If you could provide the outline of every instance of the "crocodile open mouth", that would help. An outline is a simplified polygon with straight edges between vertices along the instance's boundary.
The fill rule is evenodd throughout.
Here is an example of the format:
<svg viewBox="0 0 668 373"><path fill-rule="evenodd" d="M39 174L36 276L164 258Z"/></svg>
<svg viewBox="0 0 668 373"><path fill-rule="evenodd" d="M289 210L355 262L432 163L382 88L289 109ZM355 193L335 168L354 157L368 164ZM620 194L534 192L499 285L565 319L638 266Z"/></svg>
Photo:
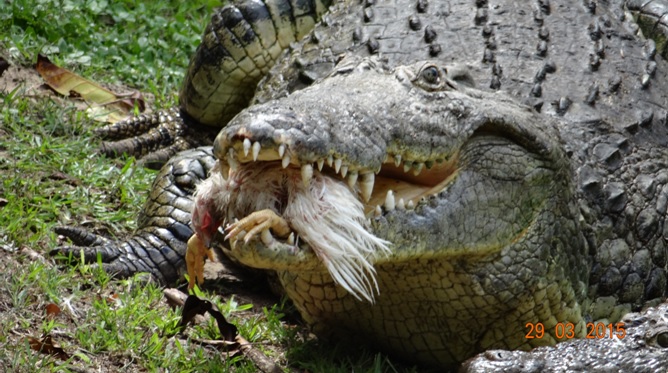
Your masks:
<svg viewBox="0 0 668 373"><path fill-rule="evenodd" d="M345 182L364 205L365 214L369 216L372 212L389 211L396 209L412 209L419 200L442 191L453 179L457 172L457 155L429 160L416 160L401 154L387 154L384 162L380 168L373 170L360 165L346 163L345 157L332 155L304 164L300 163L296 156L292 155L287 147L282 144L277 147L262 147L259 142L252 142L247 138L233 145L227 150L226 165L233 170L241 164L248 164L252 162L280 162L282 168L299 168L303 183L308 184L316 172ZM229 168L222 173L226 176L229 172Z"/></svg>
<svg viewBox="0 0 668 373"><path fill-rule="evenodd" d="M347 162L343 158L332 155L302 164L286 145L261 147L260 143L246 139L231 142L208 179L198 186L192 226L199 235L221 225L228 249L236 252L237 259L258 248L255 238L259 238L260 249L271 253L273 260L283 260L296 252L312 251L325 266L335 281L354 296L372 302L378 290L373 263L375 259L390 254L390 243L374 235L370 228L370 217L397 209L412 210L419 199L441 191L456 175L455 156L448 160L416 162L403 155L389 155L383 165L374 169ZM275 257L276 252L283 252L282 259Z"/></svg>

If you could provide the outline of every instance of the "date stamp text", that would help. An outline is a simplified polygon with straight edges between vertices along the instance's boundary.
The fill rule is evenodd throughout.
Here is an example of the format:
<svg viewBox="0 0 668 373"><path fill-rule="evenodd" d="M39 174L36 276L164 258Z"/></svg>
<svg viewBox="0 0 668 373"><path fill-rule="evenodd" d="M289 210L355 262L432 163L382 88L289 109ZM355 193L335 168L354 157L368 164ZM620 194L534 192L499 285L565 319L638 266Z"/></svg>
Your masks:
<svg viewBox="0 0 668 373"><path fill-rule="evenodd" d="M616 338L623 339L626 335L625 327L624 323L620 322L614 324L594 323L591 322L586 324L587 332L585 338L590 339ZM554 329L554 336L558 339L568 339L575 338L575 325L572 323L557 323ZM540 339L544 337L546 332L545 326L541 323L533 323L529 322L525 326L527 329L526 339Z"/></svg>

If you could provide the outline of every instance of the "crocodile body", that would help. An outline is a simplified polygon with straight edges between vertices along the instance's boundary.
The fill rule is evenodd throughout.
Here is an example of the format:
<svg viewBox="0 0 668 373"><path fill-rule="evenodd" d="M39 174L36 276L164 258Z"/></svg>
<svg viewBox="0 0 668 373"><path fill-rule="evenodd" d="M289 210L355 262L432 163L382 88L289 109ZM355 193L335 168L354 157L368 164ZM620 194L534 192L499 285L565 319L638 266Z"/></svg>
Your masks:
<svg viewBox="0 0 668 373"><path fill-rule="evenodd" d="M123 243L87 237L79 230L64 230L75 242L93 246L87 257L102 251L106 269L124 275L147 270L164 281L173 281L182 270L185 242L193 232L190 226L194 187L215 167L228 178L240 167L253 167L254 162L265 162L300 173L306 186L315 175L343 181L364 205L367 231L391 244L391 254L372 257L379 291L372 294L373 303L362 301L335 282L315 249L317 243L264 234L241 244L217 238L229 256L248 266L276 271L286 293L318 335L358 336L395 356L428 365L451 367L486 349L529 349L563 340L554 331L558 323L572 323L577 338L586 335L586 320L618 321L624 313L660 303L666 296L666 211L668 204L667 65L653 41L644 39L622 2L568 1L535 1L529 7L509 1L366 0L337 2L325 13L326 4L306 2L304 14L325 15L309 34L298 29L292 35L308 34L280 57L268 45L263 59L276 55L276 63L242 84L264 77L253 94L242 93L229 105L218 104L227 93L215 93L223 78L209 75L231 60L225 29L236 33L230 45L253 45L248 28L272 17L247 10L265 6L253 1L214 15L181 93L182 117L224 126L211 148L201 148L173 156L157 178L142 214L138 234ZM526 339L527 323L543 322L548 332L543 338ZM291 195L286 191L269 209L281 216ZM225 210L218 223L231 223L237 217ZM210 111L210 107L232 106L231 112ZM632 2L628 7L643 11L645 4ZM268 7L267 14L285 4L279 1ZM228 121L250 99L250 106ZM211 41L220 39L225 51ZM225 18L224 12L244 15ZM222 76L237 74L232 67Z"/></svg>

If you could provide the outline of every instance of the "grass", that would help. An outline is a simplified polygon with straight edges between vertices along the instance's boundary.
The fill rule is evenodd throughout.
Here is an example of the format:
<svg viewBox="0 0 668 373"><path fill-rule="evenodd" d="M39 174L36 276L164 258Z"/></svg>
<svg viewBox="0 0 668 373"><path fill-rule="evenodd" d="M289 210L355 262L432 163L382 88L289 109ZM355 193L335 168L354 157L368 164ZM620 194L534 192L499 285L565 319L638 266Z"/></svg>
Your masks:
<svg viewBox="0 0 668 373"><path fill-rule="evenodd" d="M83 265L57 267L47 253L62 244L52 228L59 225L83 226L112 237L128 235L136 225L135 219L156 172L140 167L134 159L109 159L96 154L100 144L92 130L100 125L87 118L72 100L60 98L43 88L32 67L39 53L48 56L53 62L94 81L121 88L140 90L151 98L150 107L159 108L175 104L178 87L212 9L219 3L207 0L188 2L149 2L89 0L54 1L36 0L28 1L3 1L0 16L0 54L20 71L14 75L4 74L0 79L0 260L3 276L0 286L0 367L7 372L131 371L172 372L253 372L257 369L244 357L225 358L219 352L193 342L192 338L219 339L217 328L212 321L189 329L185 335L176 333L180 314L166 304L160 288L141 277L113 281L100 269ZM300 322L286 322L285 313L292 314L288 305L259 306L237 297L223 299L214 292L204 292L205 297L213 301L246 338L287 371L339 372L355 371L390 372L402 370L381 355L364 352L350 356L334 347L313 341ZM30 349L29 339L49 334L68 356L65 360ZM46 314L51 304L57 305L61 312Z"/></svg>

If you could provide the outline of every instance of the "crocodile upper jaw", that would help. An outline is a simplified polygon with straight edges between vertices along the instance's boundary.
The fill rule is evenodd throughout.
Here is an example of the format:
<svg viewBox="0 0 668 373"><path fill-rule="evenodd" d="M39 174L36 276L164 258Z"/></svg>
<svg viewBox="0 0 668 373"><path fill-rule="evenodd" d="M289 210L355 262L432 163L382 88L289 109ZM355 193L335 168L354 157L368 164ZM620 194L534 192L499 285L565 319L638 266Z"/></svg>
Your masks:
<svg viewBox="0 0 668 373"><path fill-rule="evenodd" d="M253 142L246 138L229 148L226 159L221 164L225 179L241 165L261 164L263 162L278 162L283 169L299 169L302 181L306 186L311 180L315 171L345 182L364 204L366 213L369 214L382 206L392 209L397 205L410 208L422 198L441 192L457 173L457 158L456 154L447 161L417 162L397 156L387 158L380 168L375 171L367 169L362 166L345 164L342 158L331 156L319 159L312 163L300 164L297 158L287 153L284 145L263 148L259 142Z"/></svg>

